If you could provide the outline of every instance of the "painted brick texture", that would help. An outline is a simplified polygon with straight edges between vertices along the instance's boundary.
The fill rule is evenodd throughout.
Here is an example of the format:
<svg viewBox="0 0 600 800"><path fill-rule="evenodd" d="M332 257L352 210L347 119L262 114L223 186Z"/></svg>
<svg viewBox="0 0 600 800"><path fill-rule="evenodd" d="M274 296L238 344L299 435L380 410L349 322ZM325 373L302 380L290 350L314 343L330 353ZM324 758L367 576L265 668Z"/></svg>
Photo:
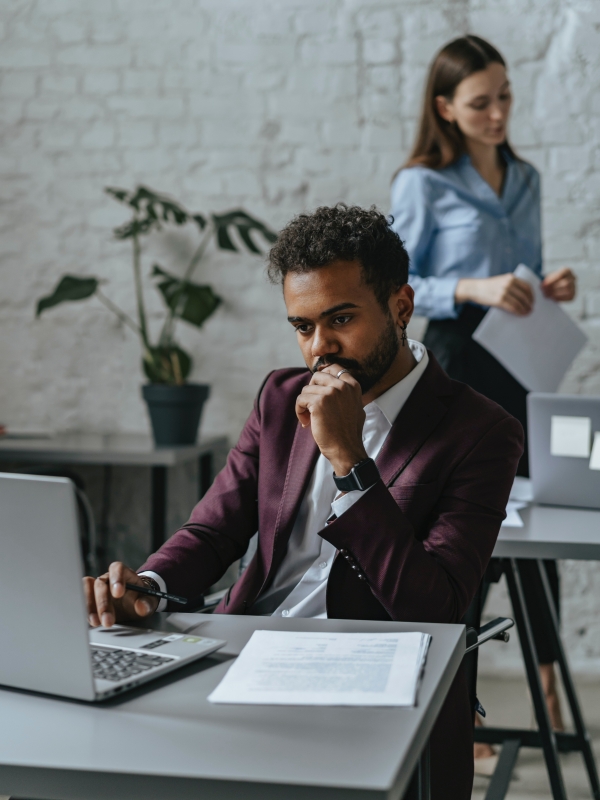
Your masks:
<svg viewBox="0 0 600 800"><path fill-rule="evenodd" d="M142 183L171 194L195 211L220 211L241 205L277 229L298 211L343 200L387 209L391 176L407 155L414 132L427 65L442 43L469 30L491 39L507 57L516 99L511 139L518 150L543 172L545 268L568 264L577 270L581 293L570 309L591 338L566 380L564 390L588 394L600 393L600 214L600 5L582 0L356 0L261 0L260 4L239 0L105 0L93 4L70 0L5 0L0 11L0 262L3 285L0 301L0 418L14 428L147 431L147 417L140 398L139 347L132 334L95 301L56 309L35 322L34 300L49 291L63 272L95 274L108 280L103 291L130 312L134 313L129 246L111 239L111 227L126 219L123 209L102 193L103 186ZM193 378L213 386L203 425L204 432L237 435L264 374L274 368L302 363L291 330L285 321L279 289L266 283L262 258L212 252L198 274L227 301L201 332L181 326L181 339L196 359ZM596 565L565 565L565 634L578 669L600 670L599 580ZM155 260L177 271L196 244L192 231L158 238L145 244L145 270ZM142 536L147 523L131 518L131 536ZM159 300L148 293L154 326ZM498 665L513 661L501 654Z"/></svg>

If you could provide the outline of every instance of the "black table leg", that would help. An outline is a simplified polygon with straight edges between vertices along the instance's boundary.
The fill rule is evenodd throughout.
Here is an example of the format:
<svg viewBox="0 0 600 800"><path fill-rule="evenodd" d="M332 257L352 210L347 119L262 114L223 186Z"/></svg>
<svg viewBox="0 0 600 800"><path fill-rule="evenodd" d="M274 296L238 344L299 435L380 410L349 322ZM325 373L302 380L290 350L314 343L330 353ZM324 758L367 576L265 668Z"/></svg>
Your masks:
<svg viewBox="0 0 600 800"><path fill-rule="evenodd" d="M417 768L418 782L418 796L419 800L430 800L431 796L431 781L430 758L430 743L428 739L419 759Z"/></svg>
<svg viewBox="0 0 600 800"><path fill-rule="evenodd" d="M505 570L515 621L517 626L530 690L533 703L552 793L554 800L568 800L564 784L559 760L556 739L550 721L539 672L539 663L532 634L530 622L524 598L518 562L514 559L508 559Z"/></svg>
<svg viewBox="0 0 600 800"><path fill-rule="evenodd" d="M579 739L579 746L583 756L594 800L600 800L600 783L591 743L583 718L572 678L560 636L559 624L548 578L545 565L542 560L537 560L537 566L544 591L551 630L558 659L563 684L571 712L576 734Z"/></svg>
<svg viewBox="0 0 600 800"><path fill-rule="evenodd" d="M153 466L151 476L152 511L151 518L152 546L152 553L160 548L164 542L166 537L167 490L167 467L163 466Z"/></svg>
<svg viewBox="0 0 600 800"><path fill-rule="evenodd" d="M496 768L491 779L485 796L485 800L504 800L508 791L513 772L518 756L521 745L521 739L508 739L503 742L501 751Z"/></svg>
<svg viewBox="0 0 600 800"><path fill-rule="evenodd" d="M199 499L202 499L212 484L213 478L213 455L211 451L203 454L199 457L198 470L198 493Z"/></svg>

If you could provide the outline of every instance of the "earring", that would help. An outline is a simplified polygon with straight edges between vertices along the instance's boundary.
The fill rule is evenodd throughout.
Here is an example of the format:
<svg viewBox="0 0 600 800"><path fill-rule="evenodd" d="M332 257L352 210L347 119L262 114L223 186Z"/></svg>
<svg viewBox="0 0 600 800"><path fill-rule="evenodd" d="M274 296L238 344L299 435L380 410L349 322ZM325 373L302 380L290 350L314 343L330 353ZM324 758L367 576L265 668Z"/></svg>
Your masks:
<svg viewBox="0 0 600 800"><path fill-rule="evenodd" d="M402 347L404 347L407 341L406 328L407 330L407 322L404 321L402 326L401 327L402 333L401 337L401 341Z"/></svg>

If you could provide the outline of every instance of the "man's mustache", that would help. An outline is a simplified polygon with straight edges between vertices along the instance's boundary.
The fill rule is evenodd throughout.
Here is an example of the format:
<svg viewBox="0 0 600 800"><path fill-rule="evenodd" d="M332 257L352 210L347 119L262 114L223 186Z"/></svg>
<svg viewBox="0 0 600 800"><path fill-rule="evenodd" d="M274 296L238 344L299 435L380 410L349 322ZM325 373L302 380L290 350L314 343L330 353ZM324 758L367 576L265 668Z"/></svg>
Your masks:
<svg viewBox="0 0 600 800"><path fill-rule="evenodd" d="M362 372L362 368L360 363L357 360L344 358L335 356L323 356L318 358L314 365L311 372L316 373L321 368L335 364L340 366L341 368L348 369L350 372L355 371Z"/></svg>

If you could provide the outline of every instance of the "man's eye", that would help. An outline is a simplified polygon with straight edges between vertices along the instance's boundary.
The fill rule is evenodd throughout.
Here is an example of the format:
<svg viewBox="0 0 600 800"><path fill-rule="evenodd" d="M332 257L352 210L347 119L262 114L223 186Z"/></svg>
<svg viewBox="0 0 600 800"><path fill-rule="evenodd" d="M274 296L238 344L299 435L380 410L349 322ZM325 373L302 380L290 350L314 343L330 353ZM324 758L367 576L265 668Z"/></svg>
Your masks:
<svg viewBox="0 0 600 800"><path fill-rule="evenodd" d="M305 333L309 332L310 328L311 327L307 324L301 324L294 327L296 331L301 333Z"/></svg>
<svg viewBox="0 0 600 800"><path fill-rule="evenodd" d="M348 322L352 317L351 315L341 315L343 316L338 316L334 318L333 322L335 323L333 324L344 324Z"/></svg>

